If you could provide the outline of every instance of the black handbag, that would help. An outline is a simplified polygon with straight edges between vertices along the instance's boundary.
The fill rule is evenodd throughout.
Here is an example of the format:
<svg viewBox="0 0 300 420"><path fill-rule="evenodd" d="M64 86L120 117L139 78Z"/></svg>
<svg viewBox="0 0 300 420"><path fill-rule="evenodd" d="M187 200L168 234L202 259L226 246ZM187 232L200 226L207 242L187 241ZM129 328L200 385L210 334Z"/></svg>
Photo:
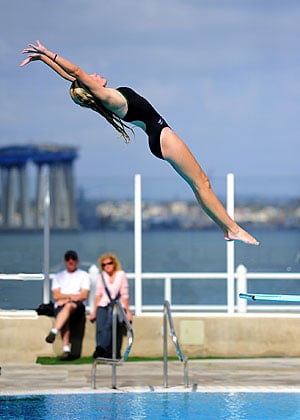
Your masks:
<svg viewBox="0 0 300 420"><path fill-rule="evenodd" d="M42 315L50 317L55 317L54 304L51 300L49 303L44 303L40 304L36 310L36 311L38 315Z"/></svg>

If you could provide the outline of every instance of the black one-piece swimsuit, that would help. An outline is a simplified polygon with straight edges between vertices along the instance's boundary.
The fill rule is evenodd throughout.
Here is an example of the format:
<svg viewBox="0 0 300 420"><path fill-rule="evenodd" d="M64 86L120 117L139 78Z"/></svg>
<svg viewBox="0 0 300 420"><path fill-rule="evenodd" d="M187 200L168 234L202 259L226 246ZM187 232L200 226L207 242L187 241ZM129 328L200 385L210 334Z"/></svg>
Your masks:
<svg viewBox="0 0 300 420"><path fill-rule="evenodd" d="M166 122L158 113L148 101L130 88L126 87L120 87L116 89L124 96L127 101L128 109L127 113L122 119L127 122L140 121L144 123L146 127L146 132L148 136L148 141L151 152L158 158L163 159L160 143L160 134L163 128L169 126Z"/></svg>

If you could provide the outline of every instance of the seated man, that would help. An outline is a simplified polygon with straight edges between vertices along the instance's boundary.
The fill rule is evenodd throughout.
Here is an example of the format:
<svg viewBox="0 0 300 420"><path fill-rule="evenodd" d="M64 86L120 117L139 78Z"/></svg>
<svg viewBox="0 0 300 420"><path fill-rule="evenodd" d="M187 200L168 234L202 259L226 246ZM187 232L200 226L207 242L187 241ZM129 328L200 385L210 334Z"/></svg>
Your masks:
<svg viewBox="0 0 300 420"><path fill-rule="evenodd" d="M63 343L63 353L60 360L71 360L80 357L80 350L78 354L71 353L70 336L70 332L72 335L72 327L70 330L70 324L75 321L77 323L85 319L85 302L88 297L90 288L90 279L88 273L78 268L78 254L74 251L70 250L65 253L64 258L66 269L56 274L52 283L52 295L55 302L55 314L56 318L54 327L45 339L49 343L53 343L59 331L60 331ZM84 330L84 323L81 329ZM81 351L81 342L80 349Z"/></svg>

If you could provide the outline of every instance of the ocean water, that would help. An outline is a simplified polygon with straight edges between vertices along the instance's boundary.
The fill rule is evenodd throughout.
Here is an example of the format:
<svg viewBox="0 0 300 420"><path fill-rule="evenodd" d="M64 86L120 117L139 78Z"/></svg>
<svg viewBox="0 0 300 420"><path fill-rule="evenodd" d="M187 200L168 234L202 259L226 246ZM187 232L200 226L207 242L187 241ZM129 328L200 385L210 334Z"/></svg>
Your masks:
<svg viewBox="0 0 300 420"><path fill-rule="evenodd" d="M142 272L226 272L226 244L219 230L209 231L159 231L143 233L142 244ZM88 232L50 232L50 272L53 273L64 268L63 256L66 249L75 249L79 254L81 268L88 270L92 264L96 264L99 257L103 252L110 251L118 255L126 272L134 272L134 232L99 231ZM250 272L300 272L300 230L251 230L252 234L262 242L258 248L239 243L235 243L235 265L244 264ZM43 234L38 232L28 233L8 233L0 232L0 273L43 273ZM173 302L180 304L196 303L203 304L224 304L226 300L226 284L217 280L188 281L178 279L173 288ZM0 282L0 309L34 309L42 302L42 283L34 281L1 281ZM247 289L261 293L300 293L300 281L257 281L252 280ZM160 304L163 300L163 285L161 280L154 280L150 283L146 282L143 288L143 301L147 304ZM130 282L131 296L133 296L133 282Z"/></svg>

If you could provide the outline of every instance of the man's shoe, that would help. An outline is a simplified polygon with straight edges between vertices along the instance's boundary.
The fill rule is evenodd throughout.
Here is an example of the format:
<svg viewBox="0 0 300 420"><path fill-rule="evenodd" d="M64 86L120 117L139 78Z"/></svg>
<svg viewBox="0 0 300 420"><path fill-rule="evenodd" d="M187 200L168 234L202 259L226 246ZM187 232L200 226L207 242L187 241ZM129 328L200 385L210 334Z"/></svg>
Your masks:
<svg viewBox="0 0 300 420"><path fill-rule="evenodd" d="M55 341L56 335L57 334L54 334L51 330L48 335L45 339L46 342L49 343L53 343Z"/></svg>

